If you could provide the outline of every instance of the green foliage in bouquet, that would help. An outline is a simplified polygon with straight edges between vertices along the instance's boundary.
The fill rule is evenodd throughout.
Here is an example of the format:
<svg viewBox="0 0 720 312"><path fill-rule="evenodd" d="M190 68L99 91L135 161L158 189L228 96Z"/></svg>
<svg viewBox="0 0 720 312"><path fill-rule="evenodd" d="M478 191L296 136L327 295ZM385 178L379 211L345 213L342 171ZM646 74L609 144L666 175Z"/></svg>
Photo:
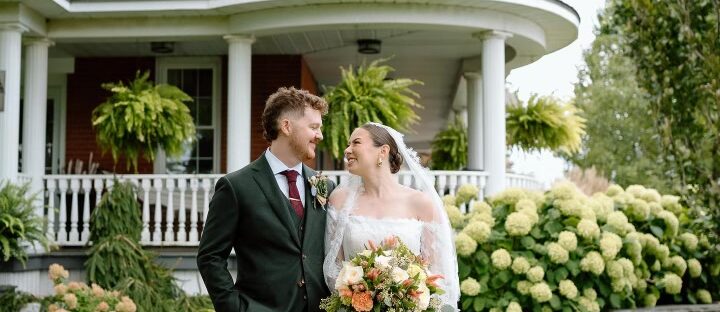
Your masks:
<svg viewBox="0 0 720 312"><path fill-rule="evenodd" d="M48 248L50 243L44 234L45 220L40 216L35 213L33 204L37 195L33 195L29 194L29 184L18 186L8 182L0 181L0 253L2 261L8 261L11 259L18 259L24 266L27 259L27 254L23 243L35 244L36 243Z"/></svg>
<svg viewBox="0 0 720 312"><path fill-rule="evenodd" d="M390 79L388 75L395 70L390 65L381 65L388 59L381 59L372 62L368 65L364 64L355 69L351 66L347 69L340 67L342 79L339 85L327 89L324 97L329 105L329 111L324 125L326 137L321 143L337 159L341 158L350 136L352 130L369 122L378 122L403 132L409 131L411 125L419 121L419 117L412 109L422 107L414 100L420 96L409 87L423 83L419 81L405 78Z"/></svg>
<svg viewBox="0 0 720 312"><path fill-rule="evenodd" d="M434 170L459 170L466 167L468 159L467 156L468 152L467 129L464 123L459 117L454 122L448 125L446 129L436 134L432 142L431 162L430 167Z"/></svg>
<svg viewBox="0 0 720 312"><path fill-rule="evenodd" d="M438 286L437 281L441 276L428 274L427 263L414 253L396 237L392 236L387 238L379 245L369 240L369 248L359 253L349 261L343 263L343 267L339 274L331 296L321 300L320 308L328 312L345 311L440 311L441 303L437 295L442 295L445 291Z"/></svg>
<svg viewBox="0 0 720 312"><path fill-rule="evenodd" d="M163 84L154 85L149 80L149 71L142 75L138 72L135 79L126 86L121 82L103 84L102 87L112 92L111 96L103 103L92 111L92 123L97 132L97 142L104 151L110 151L116 164L121 153L127 156L126 165L128 169L132 166L137 172L138 158L142 153L149 161L154 160L156 150L162 148L168 156L179 156L185 151L185 146L195 138L195 126L189 109L184 102L192 101L191 97L175 86Z"/></svg>
<svg viewBox="0 0 720 312"><path fill-rule="evenodd" d="M581 146L585 125L585 120L577 114L576 109L571 103L561 104L557 98L550 96L540 96L533 94L526 104L521 103L513 104L507 107L506 124L507 142L508 146L516 146L523 150L528 151L544 149L570 154L577 152Z"/></svg>
<svg viewBox="0 0 720 312"><path fill-rule="evenodd" d="M463 310L494 310L521 311L522 307L534 311L598 311L611 309L645 307L669 303L709 303L720 295L714 282L720 272L720 263L709 251L714 248L703 234L695 235L692 211L681 205L678 197L660 194L655 190L636 185L624 189L614 185L604 193L597 193L590 197L583 194L571 183L557 185L545 194L517 189L509 189L490 198L488 202L475 202L467 215L460 214L450 195L444 198L451 223L459 231L455 242L458 255Z"/></svg>

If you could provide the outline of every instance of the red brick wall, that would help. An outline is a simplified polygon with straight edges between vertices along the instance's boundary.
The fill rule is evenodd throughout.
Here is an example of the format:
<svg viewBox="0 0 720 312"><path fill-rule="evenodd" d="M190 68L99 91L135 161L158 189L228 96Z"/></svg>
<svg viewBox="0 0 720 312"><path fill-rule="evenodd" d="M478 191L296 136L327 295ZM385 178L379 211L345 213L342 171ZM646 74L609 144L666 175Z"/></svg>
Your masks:
<svg viewBox="0 0 720 312"><path fill-rule="evenodd" d="M91 114L94 108L106 100L111 93L101 88L101 83L122 81L126 82L134 78L137 71L151 70L150 79L154 79L154 69L155 63L154 58L75 58L75 72L67 76L67 104L66 127L66 162L75 159L83 160L86 169L89 155L93 153L94 161L100 164L99 170L106 170L121 173L127 173L124 156L120 158L114 171L112 157L109 151L101 157L101 151L96 142L95 133L91 123ZM138 164L138 173L153 173L153 164L141 157Z"/></svg>

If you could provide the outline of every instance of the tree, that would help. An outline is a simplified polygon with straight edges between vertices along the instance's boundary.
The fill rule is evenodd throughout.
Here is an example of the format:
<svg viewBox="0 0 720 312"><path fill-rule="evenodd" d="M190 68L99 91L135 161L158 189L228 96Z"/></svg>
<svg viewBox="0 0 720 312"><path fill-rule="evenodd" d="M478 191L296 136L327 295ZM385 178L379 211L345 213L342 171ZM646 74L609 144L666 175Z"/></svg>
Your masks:
<svg viewBox="0 0 720 312"><path fill-rule="evenodd" d="M411 125L419 121L419 117L412 109L416 107L422 107L414 100L420 96L409 87L423 83L417 80L402 78L389 79L388 74L395 70L390 66L381 64L387 59L381 59L372 62L368 65L364 64L355 69L351 66L347 69L341 67L342 80L337 86L328 88L324 97L329 105L329 111L324 125L326 137L321 144L337 159L341 158L342 153L347 145L352 130L369 122L378 122L402 132L407 132Z"/></svg>
<svg viewBox="0 0 720 312"><path fill-rule="evenodd" d="M635 66L631 59L625 56L618 45L616 36L608 35L599 35L584 55L586 66L580 69L578 76L579 81L575 87L575 103L586 120L586 134L583 138L583 147L579 153L565 156L570 162L583 169L595 168L601 175L624 187L635 184L641 184L653 187L664 192L670 190L662 168L662 159L659 155L660 143L654 135L653 121L647 117L649 111L648 94L636 83Z"/></svg>
<svg viewBox="0 0 720 312"><path fill-rule="evenodd" d="M626 55L631 58L636 66L638 84L648 92L650 118L654 121L653 126L659 139L664 169L676 192L680 192L691 205L708 207L717 220L720 216L719 202L720 197L720 71L720 3L716 0L687 0L665 1L630 0L609 0L606 12L601 21L601 33L618 35L619 43Z"/></svg>

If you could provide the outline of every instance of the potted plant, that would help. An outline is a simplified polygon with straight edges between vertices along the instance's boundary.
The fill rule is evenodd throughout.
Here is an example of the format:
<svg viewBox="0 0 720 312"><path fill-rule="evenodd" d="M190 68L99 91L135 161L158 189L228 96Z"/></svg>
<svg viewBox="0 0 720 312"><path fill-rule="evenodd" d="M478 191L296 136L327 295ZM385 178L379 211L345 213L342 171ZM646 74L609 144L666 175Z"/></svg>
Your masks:
<svg viewBox="0 0 720 312"><path fill-rule="evenodd" d="M94 110L92 114L92 123L97 132L97 140L103 152L110 151L116 164L121 153L127 157L126 164L128 169L132 166L137 173L138 158L141 154L150 161L154 160L156 150L162 148L168 156L179 156L185 151L184 147L195 139L195 126L189 108L183 103L193 99L175 86L164 84L155 85L149 80L149 72L142 73L138 72L135 79L126 86L122 82L102 84L102 87L112 92L111 96Z"/></svg>

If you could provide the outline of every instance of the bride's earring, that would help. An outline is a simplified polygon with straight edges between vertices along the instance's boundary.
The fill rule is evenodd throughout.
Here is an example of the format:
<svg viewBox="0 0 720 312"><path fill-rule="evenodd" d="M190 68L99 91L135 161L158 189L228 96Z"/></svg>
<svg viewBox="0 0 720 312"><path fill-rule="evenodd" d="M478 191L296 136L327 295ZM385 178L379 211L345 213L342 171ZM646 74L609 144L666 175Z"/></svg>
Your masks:
<svg viewBox="0 0 720 312"><path fill-rule="evenodd" d="M377 166L380 167L381 167L383 163L383 159L382 158L378 158Z"/></svg>

